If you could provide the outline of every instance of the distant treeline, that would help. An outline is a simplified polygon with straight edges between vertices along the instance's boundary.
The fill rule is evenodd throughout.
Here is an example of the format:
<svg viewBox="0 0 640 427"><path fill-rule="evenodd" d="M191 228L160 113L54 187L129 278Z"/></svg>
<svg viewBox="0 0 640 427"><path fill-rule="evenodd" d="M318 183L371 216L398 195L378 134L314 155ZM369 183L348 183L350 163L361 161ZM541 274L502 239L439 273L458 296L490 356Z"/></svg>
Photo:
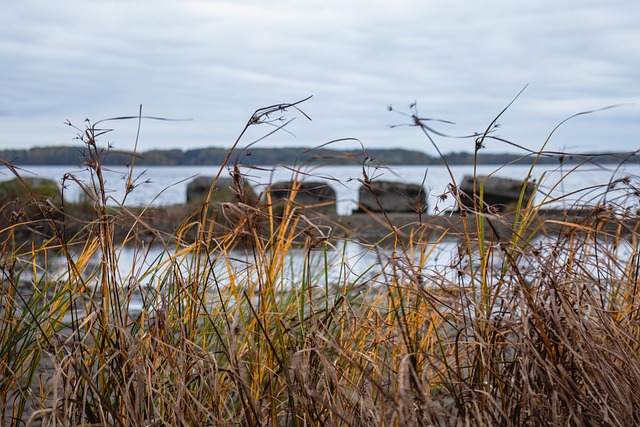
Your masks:
<svg viewBox="0 0 640 427"><path fill-rule="evenodd" d="M384 165L443 165L443 159L416 150L390 149L355 150L313 149L296 147L292 148L257 148L233 151L228 164L235 163L266 166L279 164L300 165L309 162L339 165L362 163L367 156ZM186 150L175 149L167 150L151 150L137 153L134 158L132 153L104 149L102 163L106 165L128 165L134 160L137 165L146 166L182 166L219 165L223 163L229 154L229 149L212 147ZM86 149L82 147L58 146L54 147L38 147L27 149L0 150L0 159L15 165L76 165L84 163ZM559 155L541 156L537 162L541 164L578 163L588 161L596 161L600 163L617 163L625 160L634 163L640 163L638 154L624 153L593 153L591 154ZM489 164L502 165L512 163L531 163L535 157L509 153L480 153L477 160L479 164ZM444 155L448 164L474 164L474 153L462 152L455 152Z"/></svg>

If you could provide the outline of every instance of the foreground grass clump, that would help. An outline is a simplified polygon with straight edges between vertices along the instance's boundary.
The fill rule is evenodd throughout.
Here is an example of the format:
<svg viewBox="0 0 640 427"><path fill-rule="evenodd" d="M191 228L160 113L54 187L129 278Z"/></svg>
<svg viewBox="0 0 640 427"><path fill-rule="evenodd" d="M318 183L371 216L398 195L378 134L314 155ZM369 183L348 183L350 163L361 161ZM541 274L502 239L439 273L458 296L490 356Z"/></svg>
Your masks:
<svg viewBox="0 0 640 427"><path fill-rule="evenodd" d="M640 423L640 322L638 215L622 208L637 200L637 181L628 178L593 190L588 213L576 221L554 220L554 233L545 235L544 224L537 220L550 197L517 207L515 214L494 214L483 205L481 191L469 196L476 203L459 215L465 234L444 234L433 241L429 221L401 230L393 228L384 241L364 243L379 261L365 269L357 267L359 259L289 203L276 216L268 200L261 207L242 203L243 187L238 176L238 203L225 205L225 233L219 233L208 203L178 227L170 242L158 234L156 243L166 245L166 251L154 259L145 255L148 248L133 230L121 243L114 238L114 229L126 210L114 213L103 184L96 140L101 131L90 125L81 135L88 148L87 164L95 174L91 195L93 216L81 238L67 238L61 222L45 209L41 221L53 230L53 237L41 245L17 244L10 226L1 231L3 285L0 300L0 415L4 424L51 425L284 425L353 426L390 425L630 425ZM446 269L431 268L429 262L445 241L454 242L457 254ZM119 267L124 245L136 248L139 256L127 272ZM257 111L248 124L259 123L269 115L295 105L281 105ZM622 196L611 197L613 187L623 187ZM494 235L499 226L510 235ZM460 198L452 181L451 194ZM49 262L62 256L59 266Z"/></svg>

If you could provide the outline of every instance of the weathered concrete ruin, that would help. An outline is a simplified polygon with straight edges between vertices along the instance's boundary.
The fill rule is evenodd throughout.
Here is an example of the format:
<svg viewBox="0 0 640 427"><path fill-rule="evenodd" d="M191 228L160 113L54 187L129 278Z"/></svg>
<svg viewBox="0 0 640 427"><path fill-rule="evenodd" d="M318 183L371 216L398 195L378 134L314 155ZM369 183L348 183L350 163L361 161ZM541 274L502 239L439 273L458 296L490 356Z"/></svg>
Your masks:
<svg viewBox="0 0 640 427"><path fill-rule="evenodd" d="M302 208L306 211L311 211L324 214L336 214L336 192L330 185L324 182L314 181L296 182L292 180L287 182L280 182L272 184L268 189L270 193L271 201L277 211L279 206L283 206L285 200L291 201L293 205Z"/></svg>
<svg viewBox="0 0 640 427"><path fill-rule="evenodd" d="M375 181L368 185L362 185L359 190L359 212L409 213L421 213L426 212L427 204L426 193L421 185L387 181Z"/></svg>
<svg viewBox="0 0 640 427"><path fill-rule="evenodd" d="M475 190L473 176L465 176L459 187L461 192L460 199L463 207L473 210L480 207L480 196L482 192L482 210L493 210L499 212L507 212L512 210L516 207L525 183L519 180L490 176L477 176L475 182ZM527 204L533 195L535 188L534 183L528 182L525 188L522 203L523 207Z"/></svg>
<svg viewBox="0 0 640 427"><path fill-rule="evenodd" d="M237 202L242 201L246 203L257 203L258 197L251 185L246 182L242 184L241 192L237 187L232 178L228 177L219 177L212 192L210 201L215 202ZM186 195L188 204L196 204L203 203L208 195L210 190L214 183L215 177L211 176L198 176L187 185Z"/></svg>

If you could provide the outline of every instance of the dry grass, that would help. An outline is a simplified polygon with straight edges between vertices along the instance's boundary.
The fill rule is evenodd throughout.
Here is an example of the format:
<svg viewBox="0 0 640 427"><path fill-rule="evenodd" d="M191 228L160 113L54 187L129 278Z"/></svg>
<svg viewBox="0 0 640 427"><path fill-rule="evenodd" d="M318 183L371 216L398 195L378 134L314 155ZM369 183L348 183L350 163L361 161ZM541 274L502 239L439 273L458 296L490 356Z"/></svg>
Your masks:
<svg viewBox="0 0 640 427"><path fill-rule="evenodd" d="M122 243L113 238L118 218L110 208L101 174L100 129L89 125L79 136L88 146L87 164L94 172L94 186L90 192L94 216L81 240L68 237L43 206L42 213L55 236L41 245L16 245L10 226L2 230L0 314L0 414L3 424L56 426L101 425L144 426L166 425L379 426L601 425L622 426L640 424L640 296L638 292L638 216L622 209L629 200L609 198L609 185L590 201L599 208L581 223L562 222L563 232L541 237L534 220L550 199L526 206L520 204L515 215L461 215L466 233L440 237L458 242L458 255L446 270L427 267L440 242L430 241L428 223L410 229L392 232L384 241L370 244L380 264L362 274L351 271L355 262L341 245L310 225L293 202L285 206L279 217L267 206L228 205L227 232L220 236L208 204L174 230L167 254L122 272L118 265L124 244L144 248L134 228ZM246 126L266 122L269 116L297 106L293 104L258 110ZM510 228L510 238L492 239L492 223ZM637 181L622 180L628 198L638 198ZM291 268L291 252L303 252L303 268ZM41 267L56 256L64 260L58 269ZM481 194L476 194L474 211L483 212Z"/></svg>

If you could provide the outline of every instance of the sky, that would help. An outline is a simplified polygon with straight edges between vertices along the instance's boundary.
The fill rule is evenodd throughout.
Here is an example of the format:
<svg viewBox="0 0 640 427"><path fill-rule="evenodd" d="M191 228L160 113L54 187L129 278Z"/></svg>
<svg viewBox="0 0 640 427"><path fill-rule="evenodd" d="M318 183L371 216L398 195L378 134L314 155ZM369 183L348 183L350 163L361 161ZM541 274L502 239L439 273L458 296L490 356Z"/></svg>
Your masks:
<svg viewBox="0 0 640 427"><path fill-rule="evenodd" d="M454 123L428 122L436 130L456 137L484 131L497 115L524 89L498 121L495 135L533 150L540 150L556 125L573 114L622 104L618 107L576 117L562 125L548 142L547 149L575 152L639 150L640 120L640 3L636 0L582 0L521 2L493 0L367 0L177 1L155 0L46 1L22 0L0 8L0 149L77 144L77 130L64 124L67 120L82 130L86 123L116 117L142 115L180 120L163 121L143 119L136 150L183 148L231 147L256 109L275 104L308 100L283 114L283 121L252 125L239 143L246 146L287 122L287 126L257 143L262 147L291 146L313 147L332 141L333 148L403 148L435 153L430 141L411 121L410 114ZM114 130L100 140L121 151L135 149L137 120L115 120L99 124ZM473 150L474 140L434 136L434 141L443 152ZM488 152L518 151L512 145L492 140L485 142Z"/></svg>

